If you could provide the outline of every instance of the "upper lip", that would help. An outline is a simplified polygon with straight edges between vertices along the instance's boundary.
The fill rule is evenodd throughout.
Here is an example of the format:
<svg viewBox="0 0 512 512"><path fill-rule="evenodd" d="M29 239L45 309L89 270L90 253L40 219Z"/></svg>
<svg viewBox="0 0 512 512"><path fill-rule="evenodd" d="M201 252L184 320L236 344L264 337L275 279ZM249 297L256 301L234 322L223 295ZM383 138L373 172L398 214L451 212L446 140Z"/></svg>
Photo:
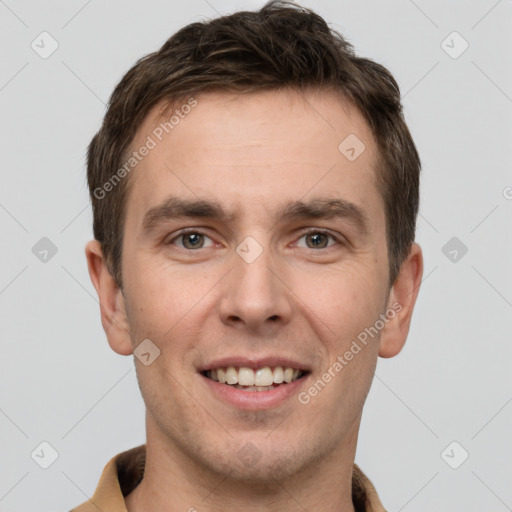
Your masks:
<svg viewBox="0 0 512 512"><path fill-rule="evenodd" d="M245 367L255 369L266 367L273 367L280 366L284 368L292 368L304 371L310 371L309 366L294 359L280 356L270 356L258 358L254 358L245 356L230 356L210 361L202 365L198 368L199 372L220 368L225 368L230 366L237 367Z"/></svg>

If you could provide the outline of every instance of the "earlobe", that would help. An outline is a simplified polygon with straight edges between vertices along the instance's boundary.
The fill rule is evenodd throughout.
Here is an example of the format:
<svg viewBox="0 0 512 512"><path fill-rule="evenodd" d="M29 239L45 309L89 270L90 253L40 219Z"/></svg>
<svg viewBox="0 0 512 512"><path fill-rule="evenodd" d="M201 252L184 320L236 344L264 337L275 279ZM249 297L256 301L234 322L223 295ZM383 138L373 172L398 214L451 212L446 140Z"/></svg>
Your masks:
<svg viewBox="0 0 512 512"><path fill-rule="evenodd" d="M109 270L102 251L100 244L97 240L93 240L87 243L85 250L88 267L89 275L98 295L100 306L102 325L107 337L110 347L117 353L123 355L129 355L133 353L129 332L127 317L123 294L117 285Z"/></svg>
<svg viewBox="0 0 512 512"><path fill-rule="evenodd" d="M389 311L394 310L395 312L394 318L386 325L381 334L379 349L379 356L384 358L395 357L402 349L408 336L413 311L420 286L423 273L423 258L421 248L417 243L413 243L406 259L401 266L399 274L391 290L387 306Z"/></svg>

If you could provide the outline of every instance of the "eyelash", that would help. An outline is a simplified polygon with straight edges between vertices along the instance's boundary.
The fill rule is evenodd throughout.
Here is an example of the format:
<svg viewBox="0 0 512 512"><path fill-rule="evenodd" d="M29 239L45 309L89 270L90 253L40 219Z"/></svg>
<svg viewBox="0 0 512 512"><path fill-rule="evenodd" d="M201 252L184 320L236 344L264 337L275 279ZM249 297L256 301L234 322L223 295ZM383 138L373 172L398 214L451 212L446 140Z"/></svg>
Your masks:
<svg viewBox="0 0 512 512"><path fill-rule="evenodd" d="M305 236L312 234L319 234L324 235L329 237L333 240L338 244L343 245L342 239L329 231L320 229L311 228L303 232L302 232L298 239L299 240ZM180 232L165 244L169 245L173 244L173 242L188 234L196 234L205 236L211 239L208 235L200 230L192 228L188 228ZM192 252L196 251L204 248L194 249L188 249L184 247L179 248ZM333 246L331 245L320 249L326 250ZM306 249L315 250L317 249L306 247Z"/></svg>

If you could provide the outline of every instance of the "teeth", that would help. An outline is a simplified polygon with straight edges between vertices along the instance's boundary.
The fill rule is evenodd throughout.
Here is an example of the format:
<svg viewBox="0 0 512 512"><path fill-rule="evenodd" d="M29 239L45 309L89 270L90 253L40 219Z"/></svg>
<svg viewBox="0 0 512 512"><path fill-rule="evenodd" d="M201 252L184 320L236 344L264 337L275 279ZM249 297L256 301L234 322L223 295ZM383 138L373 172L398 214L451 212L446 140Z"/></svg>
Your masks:
<svg viewBox="0 0 512 512"><path fill-rule="evenodd" d="M255 380L254 371L250 368L245 367L241 367L239 370L238 375L238 383L243 386L254 386L255 382Z"/></svg>
<svg viewBox="0 0 512 512"><path fill-rule="evenodd" d="M282 367L276 367L273 372L273 377L274 383L275 383L279 384L284 382L284 372Z"/></svg>
<svg viewBox="0 0 512 512"><path fill-rule="evenodd" d="M254 386L271 386L273 383L273 374L272 370L268 367L262 368L254 372L255 378Z"/></svg>
<svg viewBox="0 0 512 512"><path fill-rule="evenodd" d="M238 389L242 389L245 391L255 392L260 391L265 391L272 390L274 386L252 386L246 387L239 385L233 386Z"/></svg>
<svg viewBox="0 0 512 512"><path fill-rule="evenodd" d="M238 384L238 373L234 367L232 366L231 366L227 368L226 373L226 383L234 385L234 384Z"/></svg>
<svg viewBox="0 0 512 512"><path fill-rule="evenodd" d="M286 368L284 372L284 380L286 383L290 383L292 381L293 375L293 369L291 368Z"/></svg>
<svg viewBox="0 0 512 512"><path fill-rule="evenodd" d="M248 391L259 391L272 389L274 384L290 383L302 376L304 372L300 370L289 367L285 368L279 366L272 368L267 366L254 370L252 368L242 367L237 368L232 366L227 367L217 368L206 372L206 376L215 381Z"/></svg>

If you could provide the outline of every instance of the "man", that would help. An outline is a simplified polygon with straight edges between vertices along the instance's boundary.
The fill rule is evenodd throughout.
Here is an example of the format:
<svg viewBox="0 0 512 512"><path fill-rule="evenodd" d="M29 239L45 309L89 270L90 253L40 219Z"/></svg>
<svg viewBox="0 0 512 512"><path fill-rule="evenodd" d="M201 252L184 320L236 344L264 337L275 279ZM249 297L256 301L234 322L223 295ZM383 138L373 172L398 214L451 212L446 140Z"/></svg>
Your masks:
<svg viewBox="0 0 512 512"><path fill-rule="evenodd" d="M89 274L100 298L102 323L112 350L123 355L134 355L138 381L146 407L147 443L114 457L105 468L93 498L74 511L153 512L241 510L246 511L384 511L375 489L354 461L363 406L373 378L377 358L398 355L406 340L423 270L422 253L414 238L418 206L420 159L402 116L398 86L388 71L372 61L356 57L351 46L312 11L281 2L270 2L258 12L241 12L183 28L158 51L138 61L114 90L102 127L89 146L88 177L93 207L95 240L86 245Z"/></svg>

